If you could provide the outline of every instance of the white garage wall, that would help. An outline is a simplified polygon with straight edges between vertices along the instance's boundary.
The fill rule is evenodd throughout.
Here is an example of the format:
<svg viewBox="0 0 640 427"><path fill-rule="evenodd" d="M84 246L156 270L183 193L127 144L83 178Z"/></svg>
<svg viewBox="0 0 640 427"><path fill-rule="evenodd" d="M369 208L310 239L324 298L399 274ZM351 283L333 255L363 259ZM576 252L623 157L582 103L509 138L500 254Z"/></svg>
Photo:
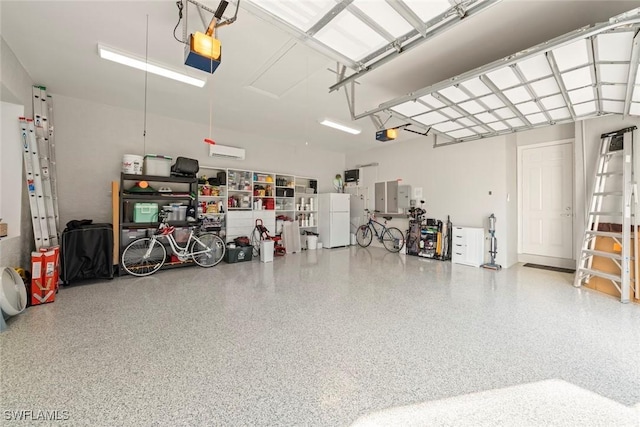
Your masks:
<svg viewBox="0 0 640 427"><path fill-rule="evenodd" d="M20 221L9 226L20 230L19 236L0 240L0 266L20 266L30 269L30 252L34 246L33 235L28 197L23 183L22 168L22 158L20 154L16 168L20 177L20 188L9 190L15 194L21 194L20 202L21 206L20 213ZM31 89L33 81L13 52L2 38L0 38L0 101L24 106L24 114L28 117L32 117ZM15 127L18 130L18 122L16 116ZM12 143L3 139L1 143ZM7 183L3 181L3 192Z"/></svg>
<svg viewBox="0 0 640 427"><path fill-rule="evenodd" d="M92 219L96 222L111 222L111 181L119 180L123 154L144 154L143 131L144 112L95 103L54 94L56 142L61 228L72 219ZM319 192L331 191L333 177L344 170L345 156L306 145L302 142L289 142L265 136L239 133L221 128L213 128L213 139L219 144L246 148L246 160L228 160L208 157L208 145L202 140L209 135L209 126L150 114L147 119L146 153L197 158L201 165L279 172L318 178Z"/></svg>
<svg viewBox="0 0 640 427"><path fill-rule="evenodd" d="M508 248L505 238L507 234L507 210L509 205L516 203L515 194L509 194L510 202L507 202L508 187L507 152L507 138L503 136L433 149L433 137L421 137L384 146L364 152L347 154L347 169L359 164L378 163L377 171L377 181L386 181L402 178L402 183L423 188L423 198L428 217L445 220L449 214L454 225L488 228L488 217L492 212L497 216L496 233L499 240L498 264L507 265L507 253L515 248ZM402 225L395 225L406 231L407 224L406 219Z"/></svg>
<svg viewBox="0 0 640 427"><path fill-rule="evenodd" d="M423 137L379 147L363 152L348 154L346 161L348 169L358 164L379 163L376 168L377 182L401 178L404 184L422 188L428 217L445 220L449 214L454 225L488 228L488 216L493 212L496 216L496 236L498 240L497 262L504 266L510 266L518 262L517 245L518 208L517 203L517 146L573 138L574 128L573 124L544 127L534 130L433 149L433 137ZM485 249L488 254L488 240Z"/></svg>

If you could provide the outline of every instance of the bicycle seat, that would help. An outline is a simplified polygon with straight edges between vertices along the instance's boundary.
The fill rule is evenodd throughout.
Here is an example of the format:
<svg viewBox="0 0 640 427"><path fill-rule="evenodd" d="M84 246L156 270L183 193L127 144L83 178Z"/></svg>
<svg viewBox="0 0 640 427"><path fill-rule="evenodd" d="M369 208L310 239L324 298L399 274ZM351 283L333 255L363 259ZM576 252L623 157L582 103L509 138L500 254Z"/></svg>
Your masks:
<svg viewBox="0 0 640 427"><path fill-rule="evenodd" d="M383 216L384 219L388 221L392 219L392 217L388 216Z"/></svg>

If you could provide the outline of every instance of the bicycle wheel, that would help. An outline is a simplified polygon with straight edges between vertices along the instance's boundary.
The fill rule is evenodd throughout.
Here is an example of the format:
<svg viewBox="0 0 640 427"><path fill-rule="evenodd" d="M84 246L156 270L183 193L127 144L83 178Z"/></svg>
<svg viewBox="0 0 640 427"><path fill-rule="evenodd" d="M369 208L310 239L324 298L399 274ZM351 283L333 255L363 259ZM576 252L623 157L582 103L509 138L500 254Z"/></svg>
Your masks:
<svg viewBox="0 0 640 427"><path fill-rule="evenodd" d="M141 238L130 243L123 251L121 261L123 267L127 273L136 276L147 276L153 274L162 267L166 259L166 250L163 244L155 240L155 241L150 238Z"/></svg>
<svg viewBox="0 0 640 427"><path fill-rule="evenodd" d="M387 228L383 235L382 241L384 246L388 251L393 252L399 252L404 244L404 236L400 229L393 227L389 227L391 228Z"/></svg>
<svg viewBox="0 0 640 427"><path fill-rule="evenodd" d="M223 259L225 252L225 243L221 238L213 233L203 233L193 237L196 239L191 244L189 251L192 258L196 264L202 267L212 267L218 264Z"/></svg>
<svg viewBox="0 0 640 427"><path fill-rule="evenodd" d="M357 231L356 236L356 240L359 246L363 247L367 247L371 244L373 236L373 232L369 226L365 224L360 226Z"/></svg>

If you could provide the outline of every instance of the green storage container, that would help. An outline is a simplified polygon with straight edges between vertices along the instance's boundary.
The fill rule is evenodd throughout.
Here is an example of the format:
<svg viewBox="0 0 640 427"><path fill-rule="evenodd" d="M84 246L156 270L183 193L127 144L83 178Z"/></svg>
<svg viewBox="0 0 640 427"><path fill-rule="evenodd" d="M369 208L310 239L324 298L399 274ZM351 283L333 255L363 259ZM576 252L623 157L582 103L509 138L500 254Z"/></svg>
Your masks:
<svg viewBox="0 0 640 427"><path fill-rule="evenodd" d="M245 246L247 247L226 248L224 257L224 261L228 263L234 263L247 261L251 261L252 257L253 247L251 246Z"/></svg>
<svg viewBox="0 0 640 427"><path fill-rule="evenodd" d="M158 203L136 203L134 206L134 213L133 217L135 223L143 223L158 222Z"/></svg>

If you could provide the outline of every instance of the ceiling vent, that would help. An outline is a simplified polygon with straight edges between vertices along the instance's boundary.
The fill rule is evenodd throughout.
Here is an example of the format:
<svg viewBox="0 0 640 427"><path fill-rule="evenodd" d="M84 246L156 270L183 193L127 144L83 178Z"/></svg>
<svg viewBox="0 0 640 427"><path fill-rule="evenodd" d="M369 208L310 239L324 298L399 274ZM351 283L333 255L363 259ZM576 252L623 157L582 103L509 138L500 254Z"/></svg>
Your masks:
<svg viewBox="0 0 640 427"><path fill-rule="evenodd" d="M212 157L219 157L235 159L244 160L245 158L245 149L241 148L220 145L214 144L216 145L210 145L209 156Z"/></svg>

